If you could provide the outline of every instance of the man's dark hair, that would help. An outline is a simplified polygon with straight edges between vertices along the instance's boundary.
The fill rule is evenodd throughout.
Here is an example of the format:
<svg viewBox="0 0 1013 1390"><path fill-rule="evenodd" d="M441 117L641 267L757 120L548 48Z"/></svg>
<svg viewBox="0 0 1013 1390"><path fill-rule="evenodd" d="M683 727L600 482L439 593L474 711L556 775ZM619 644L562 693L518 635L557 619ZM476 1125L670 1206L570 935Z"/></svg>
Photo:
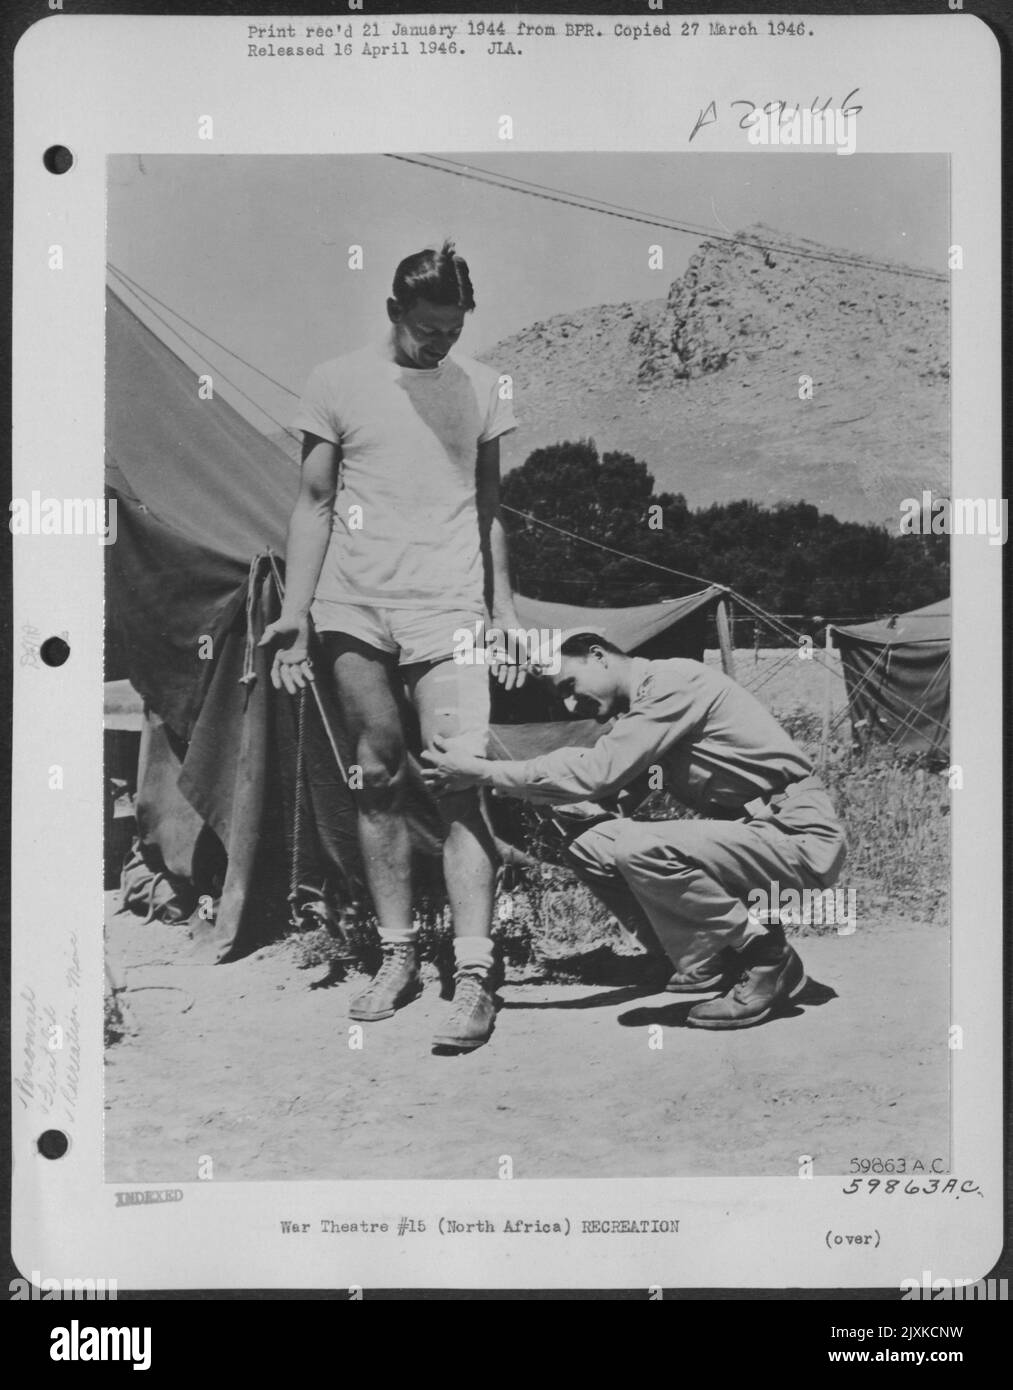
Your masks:
<svg viewBox="0 0 1013 1390"><path fill-rule="evenodd" d="M559 649L559 656L582 658L586 660L592 647L599 647L605 651L614 654L625 655L622 649L596 633L579 633L565 639Z"/></svg>
<svg viewBox="0 0 1013 1390"><path fill-rule="evenodd" d="M475 300L467 262L455 252L454 241L447 239L440 250L428 249L414 254L401 261L395 272L391 294L403 310L410 310L420 298L444 306L458 306L469 312L475 309Z"/></svg>

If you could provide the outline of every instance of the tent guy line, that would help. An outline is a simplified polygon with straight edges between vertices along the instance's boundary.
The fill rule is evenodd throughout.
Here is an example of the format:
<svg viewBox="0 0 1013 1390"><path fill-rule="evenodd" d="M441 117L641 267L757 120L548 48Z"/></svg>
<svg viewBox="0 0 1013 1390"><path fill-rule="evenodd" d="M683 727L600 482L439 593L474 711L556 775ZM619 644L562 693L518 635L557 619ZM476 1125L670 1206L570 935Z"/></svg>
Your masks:
<svg viewBox="0 0 1013 1390"><path fill-rule="evenodd" d="M185 345L190 352L200 360L202 364L209 368L212 375L223 381L241 396L259 412L263 415L282 432L289 437L299 442L299 435L272 415L269 411L229 377L226 373L212 363L205 353L191 343L159 313L143 300L142 293L149 293L135 289L126 277L114 267L108 266L112 272L126 282L125 286L144 306L147 312ZM185 323L190 323L181 315L176 315ZM229 353L228 348L223 349ZM156 300L159 304L163 302ZM156 299L152 294L151 298Z"/></svg>
<svg viewBox="0 0 1013 1390"><path fill-rule="evenodd" d="M107 261L107 268L123 281L140 296L145 296L176 317L189 327L261 377L277 387L294 399L299 400L299 394L218 340L187 318L119 268Z"/></svg>
<svg viewBox="0 0 1013 1390"><path fill-rule="evenodd" d="M940 710L948 705L950 657L950 615L948 599L903 616L905 625L910 617L938 623L945 618L946 636L913 637L893 639L896 628L897 614L889 624L873 623L850 628L833 626L845 669L848 694L848 711L856 728L864 721L859 719L866 696L877 713L877 719L894 719L895 725L884 741L905 746L908 734L914 738L924 737L932 750L942 749L948 738L948 723L928 708L930 701ZM947 649L932 675L920 691L921 702L917 705L900 692L902 673L891 669L892 658L899 665L902 653L923 652L945 645ZM863 672L855 660L856 653L862 646L878 648ZM874 679L879 674L893 681L888 689L878 689ZM925 729L926 724L934 728L930 738ZM835 729L842 719L839 715L831 727Z"/></svg>
<svg viewBox="0 0 1013 1390"><path fill-rule="evenodd" d="M545 521L532 514L515 508L503 503L502 509L558 533L586 544L621 557L684 579L710 586L712 581L629 553L601 542L594 541L566 529ZM726 588L727 586L718 585L715 587Z"/></svg>

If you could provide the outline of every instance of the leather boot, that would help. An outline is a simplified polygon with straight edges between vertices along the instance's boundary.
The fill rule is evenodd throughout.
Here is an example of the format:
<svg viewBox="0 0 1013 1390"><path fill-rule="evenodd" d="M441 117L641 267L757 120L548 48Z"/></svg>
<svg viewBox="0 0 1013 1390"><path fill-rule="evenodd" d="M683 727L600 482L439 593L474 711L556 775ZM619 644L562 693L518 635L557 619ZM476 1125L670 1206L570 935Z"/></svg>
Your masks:
<svg viewBox="0 0 1013 1390"><path fill-rule="evenodd" d="M727 986L734 974L736 962L729 959L734 953L723 951L682 968L681 963L676 961L676 968L665 986L666 992L687 994L713 992Z"/></svg>
<svg viewBox="0 0 1013 1390"><path fill-rule="evenodd" d="M796 952L786 943L781 927L772 927L763 936L755 938L739 953L741 973L736 983L721 997L694 1006L686 1018L687 1026L719 1030L757 1026L785 1008L791 998L801 992L807 982L802 963Z"/></svg>
<svg viewBox="0 0 1013 1390"><path fill-rule="evenodd" d="M417 998L422 990L416 947L412 941L383 944L383 960L379 970L370 983L352 1002L349 1009L349 1017L358 1021L377 1021L391 1017L397 1010Z"/></svg>
<svg viewBox="0 0 1013 1390"><path fill-rule="evenodd" d="M432 1045L465 1051L474 1049L484 1044L490 1037L495 1022L495 1004L490 971L472 966L457 969L455 976L455 992L445 1024L434 1037Z"/></svg>

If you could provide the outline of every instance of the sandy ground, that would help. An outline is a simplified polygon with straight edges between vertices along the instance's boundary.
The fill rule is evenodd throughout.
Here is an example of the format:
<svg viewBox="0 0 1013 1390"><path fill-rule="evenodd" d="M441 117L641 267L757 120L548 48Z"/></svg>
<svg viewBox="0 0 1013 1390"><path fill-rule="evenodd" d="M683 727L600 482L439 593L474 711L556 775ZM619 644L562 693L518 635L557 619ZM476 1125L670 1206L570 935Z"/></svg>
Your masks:
<svg viewBox="0 0 1013 1390"><path fill-rule="evenodd" d="M421 998L389 1021L364 1026L362 1049L349 1048L348 1002L361 981L326 986L326 967L301 968L284 942L228 967L188 964L186 932L117 913L108 926L110 961L123 983L133 1029L107 1053L106 1171L108 1180L164 1183L196 1180L199 1157L212 1156L216 1180L495 1177L500 1154L512 1155L515 1177L543 1178L727 1174L795 1174L799 1155L812 1154L817 1172L848 1173L852 1158L948 1159L948 935L945 929L880 917L850 936L809 936L797 942L813 984L790 1015L755 1029L723 1034L687 1029L683 1019L694 1001L652 992L642 986L506 984L492 1042L470 1055L434 1055L430 1040L447 1005L434 978Z"/></svg>

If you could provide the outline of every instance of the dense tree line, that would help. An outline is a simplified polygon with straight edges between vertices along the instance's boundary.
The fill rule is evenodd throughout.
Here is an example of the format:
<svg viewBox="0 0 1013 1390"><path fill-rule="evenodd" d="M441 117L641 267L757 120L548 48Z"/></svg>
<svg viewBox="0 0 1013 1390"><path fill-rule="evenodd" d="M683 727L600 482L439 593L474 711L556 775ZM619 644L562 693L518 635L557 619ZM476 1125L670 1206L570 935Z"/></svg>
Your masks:
<svg viewBox="0 0 1013 1390"><path fill-rule="evenodd" d="M883 526L841 521L805 502L779 503L770 508L745 500L690 510L682 494L657 493L647 465L620 451L600 455L591 439L540 448L504 479L502 491L516 583L530 597L590 606L631 605L692 592L700 583L638 563L643 560L734 589L769 612L843 621L908 610L940 599L949 593L949 537L892 534ZM637 558L611 554L517 516L524 511L562 530Z"/></svg>

